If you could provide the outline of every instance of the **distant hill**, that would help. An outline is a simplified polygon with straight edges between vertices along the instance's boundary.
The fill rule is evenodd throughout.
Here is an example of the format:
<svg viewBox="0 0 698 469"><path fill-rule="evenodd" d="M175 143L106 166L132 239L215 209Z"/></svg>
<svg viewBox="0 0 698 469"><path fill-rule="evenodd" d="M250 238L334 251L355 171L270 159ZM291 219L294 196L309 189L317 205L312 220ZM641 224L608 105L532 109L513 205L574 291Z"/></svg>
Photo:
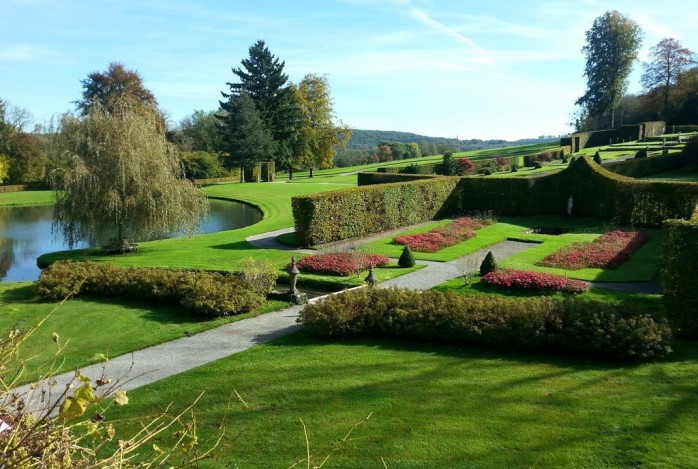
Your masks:
<svg viewBox="0 0 698 469"><path fill-rule="evenodd" d="M507 146L541 143L556 141L560 138L553 136L518 140L514 141L500 140L486 140L474 139L464 140L452 138L433 137L425 136L407 132L353 129L351 138L348 144L348 149L367 150L375 150L377 146L380 142L392 142L411 143L426 142L435 144L440 148L447 148L457 151L464 151L495 148Z"/></svg>

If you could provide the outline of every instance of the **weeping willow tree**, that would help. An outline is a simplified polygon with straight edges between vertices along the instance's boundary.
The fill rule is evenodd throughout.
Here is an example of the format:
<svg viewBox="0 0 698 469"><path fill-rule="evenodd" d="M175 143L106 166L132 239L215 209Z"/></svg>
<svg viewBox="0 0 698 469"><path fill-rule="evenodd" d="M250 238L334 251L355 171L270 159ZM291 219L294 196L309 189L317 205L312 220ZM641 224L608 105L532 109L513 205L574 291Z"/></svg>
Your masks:
<svg viewBox="0 0 698 469"><path fill-rule="evenodd" d="M54 226L62 229L67 244L72 247L81 240L93 245L125 244L125 240L138 241L160 238L171 232L194 233L207 209L206 196L184 177L182 166L172 145L166 141L158 108L127 98L121 98L107 108L96 102L83 117L67 116L61 121L60 146L68 165L53 176L56 201L54 212Z"/></svg>

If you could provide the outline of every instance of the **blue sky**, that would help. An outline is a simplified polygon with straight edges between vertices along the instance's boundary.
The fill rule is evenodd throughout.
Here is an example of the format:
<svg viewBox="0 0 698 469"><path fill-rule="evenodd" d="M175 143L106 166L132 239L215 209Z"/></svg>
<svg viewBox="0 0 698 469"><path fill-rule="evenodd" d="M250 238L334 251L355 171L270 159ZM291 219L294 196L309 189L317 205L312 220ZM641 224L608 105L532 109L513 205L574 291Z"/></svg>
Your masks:
<svg viewBox="0 0 698 469"><path fill-rule="evenodd" d="M138 70L174 124L196 109L215 110L226 82L236 79L230 69L238 66L255 40L264 39L273 54L285 61L289 79L298 83L306 73L328 74L337 116L352 128L408 131L432 136L513 139L567 133L574 101L584 92L584 33L596 17L614 8L636 20L646 34L640 58L647 60L647 50L664 37L676 37L692 50L698 50L698 10L694 1L556 1L356 0L156 1L0 0L0 97L31 112L37 122L72 109L81 92L80 80L92 71L105 70L110 62L122 62L127 68ZM639 91L640 64L630 79L630 91Z"/></svg>

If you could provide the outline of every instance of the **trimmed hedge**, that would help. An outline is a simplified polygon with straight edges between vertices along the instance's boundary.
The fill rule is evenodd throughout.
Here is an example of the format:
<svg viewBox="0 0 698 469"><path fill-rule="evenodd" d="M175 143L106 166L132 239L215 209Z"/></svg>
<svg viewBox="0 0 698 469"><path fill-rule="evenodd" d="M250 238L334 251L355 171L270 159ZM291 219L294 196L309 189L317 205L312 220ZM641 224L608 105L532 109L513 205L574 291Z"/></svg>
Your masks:
<svg viewBox="0 0 698 469"><path fill-rule="evenodd" d="M27 191L46 190L50 189L49 185L44 182L32 182L30 183L20 184L4 185L0 185L0 193L15 192Z"/></svg>
<svg viewBox="0 0 698 469"><path fill-rule="evenodd" d="M659 226L663 220L670 218L690 218L698 200L698 183L656 181L640 181L613 173L595 164L587 157L579 157L563 171L551 175L534 178L495 179L466 177L462 179L463 210L468 211L490 210L502 215L565 214L569 196L574 198L572 214L597 217L616 221L620 223Z"/></svg>
<svg viewBox="0 0 698 469"><path fill-rule="evenodd" d="M696 292L696 279L698 279L698 225L695 221L675 220L667 220L664 224L664 230L662 280L664 294L663 299L666 314L677 334L687 338L698 339L698 296Z"/></svg>
<svg viewBox="0 0 698 469"><path fill-rule="evenodd" d="M495 171L500 167L505 168L502 170L507 170L514 165L519 164L520 156L514 156L505 157L501 156L496 156L489 158L474 159L454 154L452 160L465 159L469 159L474 165L473 171L476 172L487 169ZM440 163L427 163L425 164L415 164L404 166L391 166L379 167L375 170L380 173L397 174L435 174L439 172ZM503 162L504 164L497 164Z"/></svg>
<svg viewBox="0 0 698 469"><path fill-rule="evenodd" d="M358 186L374 185L379 184L383 184L412 181L435 178L440 177L436 175L418 174L404 174L380 172L361 172L357 174L357 180Z"/></svg>
<svg viewBox="0 0 698 469"><path fill-rule="evenodd" d="M676 155L671 156L658 156L640 159L630 159L622 161L608 163L604 164L604 168L614 173L635 178L643 177L652 175L677 169L686 165L686 160Z"/></svg>
<svg viewBox="0 0 698 469"><path fill-rule="evenodd" d="M198 314L221 316L247 312L263 304L267 293L273 288L275 279L258 276L247 280L240 276L211 272L195 272L169 269L147 268L121 268L108 264L89 262L57 261L43 271L34 287L37 294L48 300L61 300L69 296L87 294L180 304L185 308Z"/></svg>
<svg viewBox="0 0 698 469"><path fill-rule="evenodd" d="M452 215L458 211L461 198L457 189L459 177L438 177L410 182L365 186L292 198L292 207L298 243L302 246L317 245L344 239L364 236Z"/></svg>
<svg viewBox="0 0 698 469"><path fill-rule="evenodd" d="M612 305L602 302L544 297L518 298L483 296L466 297L453 292L419 291L396 289L360 289L328 297L318 303L307 306L301 311L299 321L312 333L319 337L334 338L357 336L395 337L434 341L454 342L460 344L479 344L517 349L549 350L627 360L644 360L664 357L670 353L671 331L665 319L655 312L633 305Z"/></svg>

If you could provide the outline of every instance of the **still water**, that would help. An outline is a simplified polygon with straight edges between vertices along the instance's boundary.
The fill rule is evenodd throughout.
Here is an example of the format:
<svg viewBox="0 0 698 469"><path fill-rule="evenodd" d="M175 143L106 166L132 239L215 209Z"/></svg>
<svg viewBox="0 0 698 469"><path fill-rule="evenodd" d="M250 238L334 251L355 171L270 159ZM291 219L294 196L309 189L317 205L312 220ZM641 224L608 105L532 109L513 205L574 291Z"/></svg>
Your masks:
<svg viewBox="0 0 698 469"><path fill-rule="evenodd" d="M61 232L52 232L52 206L33 206L29 207L0 207L0 281L30 281L38 278L40 271L36 264L36 258L44 253L68 249ZM244 227L259 222L262 218L262 213L255 207L237 202L209 199L210 208L208 217L201 224L201 233L210 233ZM82 248L86 245L79 245L75 248Z"/></svg>

